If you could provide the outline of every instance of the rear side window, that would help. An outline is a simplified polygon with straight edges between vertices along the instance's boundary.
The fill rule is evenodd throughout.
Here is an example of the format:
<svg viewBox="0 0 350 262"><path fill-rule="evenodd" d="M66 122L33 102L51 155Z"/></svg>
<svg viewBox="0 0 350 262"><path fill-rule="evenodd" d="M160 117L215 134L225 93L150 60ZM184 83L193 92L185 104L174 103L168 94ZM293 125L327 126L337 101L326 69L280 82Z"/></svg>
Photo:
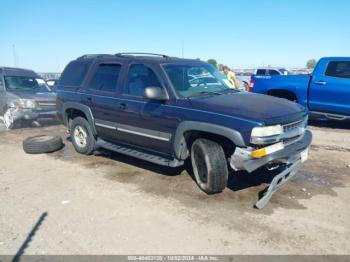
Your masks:
<svg viewBox="0 0 350 262"><path fill-rule="evenodd" d="M350 78L350 61L332 61L334 62L330 62L328 66L326 71L326 75L329 76L341 78Z"/></svg>
<svg viewBox="0 0 350 262"><path fill-rule="evenodd" d="M90 66L91 62L89 63L85 62L75 61L76 62L71 62L65 69L60 79L59 85L69 86L80 86Z"/></svg>
<svg viewBox="0 0 350 262"><path fill-rule="evenodd" d="M265 75L266 74L266 70L264 69L258 69L256 74L259 75Z"/></svg>
<svg viewBox="0 0 350 262"><path fill-rule="evenodd" d="M269 70L269 75L279 75L279 72L276 70Z"/></svg>
<svg viewBox="0 0 350 262"><path fill-rule="evenodd" d="M121 65L115 64L100 64L98 68L89 84L88 88L90 89L107 92L112 92L116 91L116 88L121 68Z"/></svg>

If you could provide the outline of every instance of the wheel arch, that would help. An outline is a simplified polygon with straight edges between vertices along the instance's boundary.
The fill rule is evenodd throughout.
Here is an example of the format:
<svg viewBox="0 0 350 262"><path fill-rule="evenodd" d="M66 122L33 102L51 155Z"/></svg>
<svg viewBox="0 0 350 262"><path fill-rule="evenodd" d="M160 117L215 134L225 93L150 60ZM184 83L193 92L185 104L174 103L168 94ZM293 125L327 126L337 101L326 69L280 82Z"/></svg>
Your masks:
<svg viewBox="0 0 350 262"><path fill-rule="evenodd" d="M267 94L271 96L282 98L284 98L288 100L297 102L298 100L298 98L295 92L289 90L276 88L277 89L271 89L267 91Z"/></svg>
<svg viewBox="0 0 350 262"><path fill-rule="evenodd" d="M185 121L179 125L175 134L174 143L174 150L176 158L181 160L185 160L189 156L189 152L190 144L195 138L202 137L210 139L215 140L220 143L224 141L231 143L228 147L236 146L245 147L244 139L240 133L236 130L221 126L202 122L190 121Z"/></svg>
<svg viewBox="0 0 350 262"><path fill-rule="evenodd" d="M95 128L94 119L93 115L90 108L87 106L79 103L71 102L65 102L63 106L63 113L64 111L63 119L64 125L68 127L69 129L69 122L70 116L80 116L85 117L89 123L95 136L97 133Z"/></svg>

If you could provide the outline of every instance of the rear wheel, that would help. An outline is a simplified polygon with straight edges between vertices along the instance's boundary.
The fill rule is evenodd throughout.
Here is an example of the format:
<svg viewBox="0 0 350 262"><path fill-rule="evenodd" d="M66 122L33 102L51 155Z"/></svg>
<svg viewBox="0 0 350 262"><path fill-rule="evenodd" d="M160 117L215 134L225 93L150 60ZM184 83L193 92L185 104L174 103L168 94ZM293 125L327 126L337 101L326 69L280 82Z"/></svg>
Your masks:
<svg viewBox="0 0 350 262"><path fill-rule="evenodd" d="M200 138L195 140L191 148L191 160L194 176L196 180L197 184L202 190L208 194L212 194L222 192L225 188L227 186L228 172L227 164L225 154L223 148L217 143L207 139Z"/></svg>
<svg viewBox="0 0 350 262"><path fill-rule="evenodd" d="M74 146L76 151L79 153L83 154L88 155L92 154L95 148L96 141L94 136L93 135L90 125L86 119L82 117L75 117L71 122L70 135Z"/></svg>

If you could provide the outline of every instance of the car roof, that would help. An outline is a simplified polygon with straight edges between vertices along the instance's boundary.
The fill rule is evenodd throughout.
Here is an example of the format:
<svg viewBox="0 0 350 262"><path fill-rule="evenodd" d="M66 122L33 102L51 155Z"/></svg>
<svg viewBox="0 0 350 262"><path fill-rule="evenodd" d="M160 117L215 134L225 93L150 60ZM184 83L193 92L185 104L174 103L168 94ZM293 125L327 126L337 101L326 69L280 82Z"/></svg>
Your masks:
<svg viewBox="0 0 350 262"><path fill-rule="evenodd" d="M76 59L75 61L129 61L133 61L143 63L168 63L191 62L200 62L200 60L198 59L187 59L174 57L158 54L136 53L119 53L114 55L108 54L90 54L84 55Z"/></svg>
<svg viewBox="0 0 350 262"><path fill-rule="evenodd" d="M260 67L256 69L259 70L288 70L282 67Z"/></svg>
<svg viewBox="0 0 350 262"><path fill-rule="evenodd" d="M20 68L6 67L0 67L0 74L6 76L23 76L34 77L41 78L32 70Z"/></svg>

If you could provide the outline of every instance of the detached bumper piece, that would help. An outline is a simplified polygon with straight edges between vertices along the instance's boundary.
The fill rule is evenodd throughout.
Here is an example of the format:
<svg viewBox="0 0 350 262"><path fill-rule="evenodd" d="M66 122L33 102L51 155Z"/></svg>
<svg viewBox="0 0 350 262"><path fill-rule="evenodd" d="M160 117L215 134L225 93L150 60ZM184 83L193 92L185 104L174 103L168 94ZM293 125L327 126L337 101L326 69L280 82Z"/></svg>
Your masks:
<svg viewBox="0 0 350 262"><path fill-rule="evenodd" d="M295 176L302 166L302 164L301 160L298 160L298 161L288 167L283 171L279 174L274 177L269 186L259 193L259 200L256 202L255 207L259 209L263 208L267 205L273 194L275 192L284 184L294 176Z"/></svg>

